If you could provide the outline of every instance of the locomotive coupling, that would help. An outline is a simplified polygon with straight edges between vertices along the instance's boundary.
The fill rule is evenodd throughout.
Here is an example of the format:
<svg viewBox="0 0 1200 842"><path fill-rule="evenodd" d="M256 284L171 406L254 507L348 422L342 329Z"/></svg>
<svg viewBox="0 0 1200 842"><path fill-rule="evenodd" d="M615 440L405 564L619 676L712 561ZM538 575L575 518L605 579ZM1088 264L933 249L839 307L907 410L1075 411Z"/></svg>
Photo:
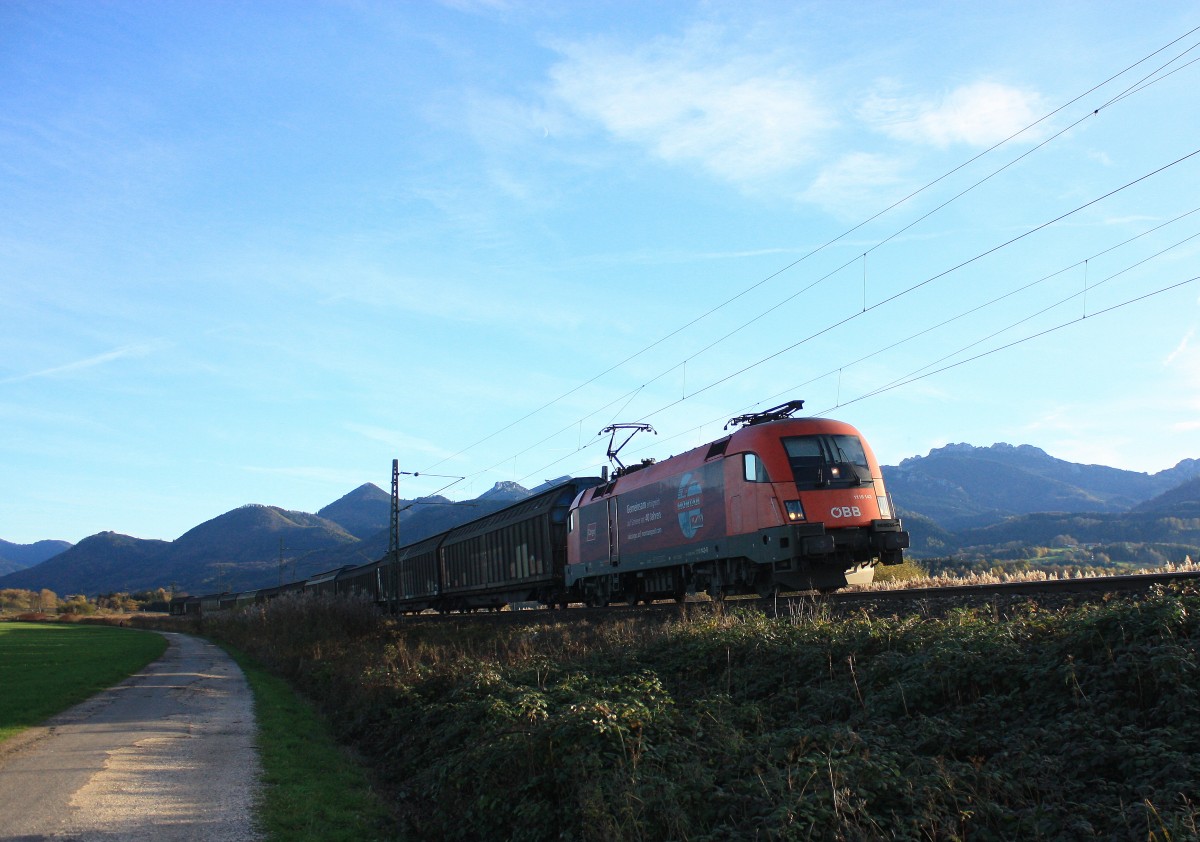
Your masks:
<svg viewBox="0 0 1200 842"><path fill-rule="evenodd" d="M909 548L909 533L902 530L900 520L872 520L871 527L872 546L883 552L894 552Z"/></svg>
<svg viewBox="0 0 1200 842"><path fill-rule="evenodd" d="M887 561L892 559L899 560L903 550L909 547L909 534L902 529L900 521L893 519L872 520L869 527L844 528L827 531L823 524L793 524L788 527L795 556L801 558L816 558L827 557L837 554L865 560L875 556Z"/></svg>

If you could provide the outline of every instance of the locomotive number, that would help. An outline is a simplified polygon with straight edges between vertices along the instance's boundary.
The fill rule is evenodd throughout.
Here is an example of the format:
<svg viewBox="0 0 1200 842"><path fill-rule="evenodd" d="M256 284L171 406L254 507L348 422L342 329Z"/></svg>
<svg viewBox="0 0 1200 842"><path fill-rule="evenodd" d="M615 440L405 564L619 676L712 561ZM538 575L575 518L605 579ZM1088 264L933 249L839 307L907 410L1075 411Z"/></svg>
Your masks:
<svg viewBox="0 0 1200 842"><path fill-rule="evenodd" d="M856 506L842 506L831 508L831 516L836 519L842 518L861 517L862 513L860 508Z"/></svg>

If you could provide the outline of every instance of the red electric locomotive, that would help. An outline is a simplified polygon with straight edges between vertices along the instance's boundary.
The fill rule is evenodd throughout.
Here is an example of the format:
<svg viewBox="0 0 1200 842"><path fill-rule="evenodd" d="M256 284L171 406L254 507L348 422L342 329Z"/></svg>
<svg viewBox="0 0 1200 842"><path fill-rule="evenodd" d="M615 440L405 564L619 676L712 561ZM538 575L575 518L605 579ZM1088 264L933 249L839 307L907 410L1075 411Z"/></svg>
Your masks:
<svg viewBox="0 0 1200 842"><path fill-rule="evenodd" d="M790 418L804 403L795 400L767 411L731 419L732 435L660 462L619 468L608 482L580 493L573 503L568 523L567 587L591 605L682 597L690 592L706 591L716 600L727 595L813 589L828 591L850 584L870 583L876 563L899 564L909 541L886 493L879 465L866 441L852 425L820 418Z"/></svg>

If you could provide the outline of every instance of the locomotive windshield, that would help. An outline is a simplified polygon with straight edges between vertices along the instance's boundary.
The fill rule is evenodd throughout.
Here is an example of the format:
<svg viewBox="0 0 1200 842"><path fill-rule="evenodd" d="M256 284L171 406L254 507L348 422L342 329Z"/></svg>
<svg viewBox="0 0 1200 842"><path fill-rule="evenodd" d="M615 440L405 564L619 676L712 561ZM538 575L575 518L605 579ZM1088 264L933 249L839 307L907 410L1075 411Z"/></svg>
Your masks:
<svg viewBox="0 0 1200 842"><path fill-rule="evenodd" d="M786 437L782 439L797 486L802 490L832 487L852 487L871 483L870 470L864 449L858 437L849 435L821 435Z"/></svg>

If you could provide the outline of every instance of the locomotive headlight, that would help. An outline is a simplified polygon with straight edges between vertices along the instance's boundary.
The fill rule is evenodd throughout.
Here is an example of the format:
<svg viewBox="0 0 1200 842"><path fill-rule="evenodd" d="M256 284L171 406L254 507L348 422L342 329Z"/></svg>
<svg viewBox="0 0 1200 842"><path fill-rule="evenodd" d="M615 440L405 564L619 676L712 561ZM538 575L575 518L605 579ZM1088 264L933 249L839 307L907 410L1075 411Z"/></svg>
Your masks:
<svg viewBox="0 0 1200 842"><path fill-rule="evenodd" d="M835 480L840 479L841 470L840 467L834 466L830 466L830 479Z"/></svg>
<svg viewBox="0 0 1200 842"><path fill-rule="evenodd" d="M890 519L892 515L887 497L883 496L879 496L877 499L880 517L884 519Z"/></svg>
<svg viewBox="0 0 1200 842"><path fill-rule="evenodd" d="M785 509L787 513L787 517L790 522L805 521L805 514L801 502L798 500L785 501Z"/></svg>

